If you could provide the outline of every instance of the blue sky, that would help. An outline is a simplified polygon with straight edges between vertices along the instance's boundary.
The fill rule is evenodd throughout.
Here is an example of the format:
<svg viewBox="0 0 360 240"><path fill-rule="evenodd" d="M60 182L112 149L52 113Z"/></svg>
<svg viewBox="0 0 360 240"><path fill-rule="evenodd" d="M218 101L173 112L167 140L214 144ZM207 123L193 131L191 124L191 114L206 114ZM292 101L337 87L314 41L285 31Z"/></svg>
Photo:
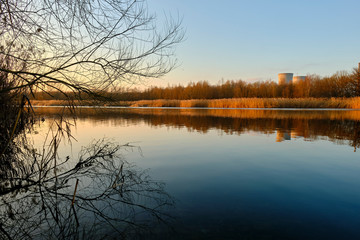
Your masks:
<svg viewBox="0 0 360 240"><path fill-rule="evenodd" d="M226 0L222 1L206 0L148 0L148 5L150 12L156 12L160 19L166 14L171 14L175 17L180 16L183 20L182 24L186 32L185 40L177 48L176 52L180 66L172 72L159 80L153 80L148 84L162 86L206 80L213 84L217 83L222 80L242 80L250 82L266 80L272 80L277 81L277 74L281 72L292 72L296 75L316 74L326 76L342 70L350 71L360 60L360 0L303 0L299 1L267 0Z"/></svg>

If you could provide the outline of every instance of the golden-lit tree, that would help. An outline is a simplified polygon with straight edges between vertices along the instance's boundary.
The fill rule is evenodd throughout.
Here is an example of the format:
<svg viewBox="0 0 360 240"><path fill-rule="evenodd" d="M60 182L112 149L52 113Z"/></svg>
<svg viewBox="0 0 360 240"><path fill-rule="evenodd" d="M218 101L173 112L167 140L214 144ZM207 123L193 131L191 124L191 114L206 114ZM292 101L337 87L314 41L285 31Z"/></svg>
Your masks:
<svg viewBox="0 0 360 240"><path fill-rule="evenodd" d="M360 64L359 62L359 67L353 69L351 83L353 90L355 96L360 96Z"/></svg>

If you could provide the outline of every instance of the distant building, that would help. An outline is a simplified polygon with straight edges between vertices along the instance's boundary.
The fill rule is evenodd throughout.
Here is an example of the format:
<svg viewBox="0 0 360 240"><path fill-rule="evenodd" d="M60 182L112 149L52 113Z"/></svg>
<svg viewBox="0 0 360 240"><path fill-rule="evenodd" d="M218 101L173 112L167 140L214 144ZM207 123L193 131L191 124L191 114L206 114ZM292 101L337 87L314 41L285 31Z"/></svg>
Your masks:
<svg viewBox="0 0 360 240"><path fill-rule="evenodd" d="M298 83L302 81L305 81L306 80L306 76L295 76L294 75L292 83L293 82L294 84Z"/></svg>
<svg viewBox="0 0 360 240"><path fill-rule="evenodd" d="M279 73L278 76L278 84L284 84L293 83L295 84L306 80L306 76L293 76L293 73Z"/></svg>
<svg viewBox="0 0 360 240"><path fill-rule="evenodd" d="M278 76L278 83L280 84L291 83L293 79L293 73L279 73Z"/></svg>

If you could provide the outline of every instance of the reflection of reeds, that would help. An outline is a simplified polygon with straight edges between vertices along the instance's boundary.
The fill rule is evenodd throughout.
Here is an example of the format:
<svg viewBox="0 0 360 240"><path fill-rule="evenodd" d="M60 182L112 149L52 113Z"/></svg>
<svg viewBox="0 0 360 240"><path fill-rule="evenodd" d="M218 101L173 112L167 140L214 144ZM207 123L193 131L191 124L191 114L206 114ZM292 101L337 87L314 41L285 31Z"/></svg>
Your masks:
<svg viewBox="0 0 360 240"><path fill-rule="evenodd" d="M127 101L111 102L101 103L105 106L120 106L143 107L179 107L194 108L198 107L211 108L337 108L360 109L360 97L353 98L332 98L328 99L324 98L244 98L222 99L213 99L209 100L205 99L181 100L167 100L163 99L153 100ZM62 105L68 105L68 102L60 100L54 100L38 101L34 100L32 104L37 105L49 106ZM89 102L75 102L75 104L82 105L96 105L99 103Z"/></svg>
<svg viewBox="0 0 360 240"><path fill-rule="evenodd" d="M285 109L207 109L200 109L178 108L171 109L157 108L77 108L76 112L79 122L88 121L96 125L100 122L108 122L115 126L142 125L144 124L156 127L163 126L177 128L186 128L190 131L196 131L202 133L206 133L210 130L215 129L227 134L241 134L248 131L253 131L265 134L272 134L277 132L290 134L292 138L303 137L308 140L325 139L341 144L348 144L354 147L360 147L360 110L323 110L311 109L303 110L297 109L293 110ZM35 108L36 113L47 118L52 118L59 110L59 108L52 108ZM68 116L72 116L69 111Z"/></svg>
<svg viewBox="0 0 360 240"><path fill-rule="evenodd" d="M90 117L93 119L102 119L106 118L117 119L130 114L132 116L145 116L145 115L170 117L171 116L177 116L200 117L204 116L208 117L257 119L302 119L306 120L315 119L346 120L351 120L360 121L360 111L356 110L329 110L321 111L316 109L310 110L290 110L282 109L284 110L268 109L173 109L151 108L82 108L78 108L75 113L80 119ZM59 108L50 107L40 108L35 107L35 112L41 115L49 114L52 116L59 112ZM63 113L67 116L71 116L71 111L65 109Z"/></svg>

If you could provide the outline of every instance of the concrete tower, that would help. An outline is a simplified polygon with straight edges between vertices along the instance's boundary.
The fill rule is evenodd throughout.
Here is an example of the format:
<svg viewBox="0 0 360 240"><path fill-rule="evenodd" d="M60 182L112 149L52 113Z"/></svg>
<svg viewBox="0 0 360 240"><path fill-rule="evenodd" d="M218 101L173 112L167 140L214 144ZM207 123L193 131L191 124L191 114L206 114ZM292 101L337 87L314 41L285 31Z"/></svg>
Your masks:
<svg viewBox="0 0 360 240"><path fill-rule="evenodd" d="M291 83L293 79L293 73L279 73L278 76L278 84L280 84Z"/></svg>
<svg viewBox="0 0 360 240"><path fill-rule="evenodd" d="M294 84L298 83L302 81L305 81L306 80L306 76L294 76L293 78L293 82Z"/></svg>

